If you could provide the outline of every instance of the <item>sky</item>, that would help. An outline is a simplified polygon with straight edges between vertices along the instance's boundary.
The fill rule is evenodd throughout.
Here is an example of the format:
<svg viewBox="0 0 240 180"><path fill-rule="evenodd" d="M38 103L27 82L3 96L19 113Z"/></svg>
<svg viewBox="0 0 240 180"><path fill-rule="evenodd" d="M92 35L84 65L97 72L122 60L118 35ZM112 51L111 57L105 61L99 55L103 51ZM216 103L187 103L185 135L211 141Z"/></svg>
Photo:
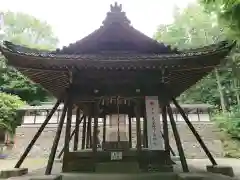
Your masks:
<svg viewBox="0 0 240 180"><path fill-rule="evenodd" d="M117 2L123 6L123 11L125 11L127 16L134 28L139 30L148 36L152 37L159 24L168 24L172 22L172 17L173 9L175 5L181 8L186 7L188 3L195 1L196 0L66 0L37 0L0 0L0 10L6 11L8 10L16 12L23 12L35 16L35 17L45 21L52 26L53 30L60 41L59 47L69 44L81 39L101 26L102 22L106 16L106 14L110 9L110 4Z"/></svg>

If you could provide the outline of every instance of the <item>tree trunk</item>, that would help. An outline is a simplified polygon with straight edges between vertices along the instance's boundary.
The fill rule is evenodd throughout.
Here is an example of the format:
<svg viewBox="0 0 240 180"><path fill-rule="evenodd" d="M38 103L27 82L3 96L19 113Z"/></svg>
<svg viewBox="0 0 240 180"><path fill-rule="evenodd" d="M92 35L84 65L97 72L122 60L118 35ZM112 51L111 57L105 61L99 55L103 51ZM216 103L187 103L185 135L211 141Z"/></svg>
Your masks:
<svg viewBox="0 0 240 180"><path fill-rule="evenodd" d="M215 74L217 83L218 89L220 96L221 107L223 112L226 112L226 109L224 97L222 89L222 87L220 79L219 73L217 68L215 68Z"/></svg>
<svg viewBox="0 0 240 180"><path fill-rule="evenodd" d="M238 89L238 79L234 78L233 82L234 86L235 96L236 94L237 105L240 105L240 97Z"/></svg>

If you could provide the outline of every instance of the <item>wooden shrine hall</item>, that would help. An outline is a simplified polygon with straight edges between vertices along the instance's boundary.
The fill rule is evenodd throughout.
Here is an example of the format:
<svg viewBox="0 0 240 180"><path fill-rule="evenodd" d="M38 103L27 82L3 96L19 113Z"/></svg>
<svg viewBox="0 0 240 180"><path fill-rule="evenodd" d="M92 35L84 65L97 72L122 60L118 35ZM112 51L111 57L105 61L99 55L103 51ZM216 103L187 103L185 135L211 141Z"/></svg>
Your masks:
<svg viewBox="0 0 240 180"><path fill-rule="evenodd" d="M65 142L64 147L60 155L63 153L62 172L128 172L171 171L174 163L171 159L171 148L169 144L169 126L171 126L176 143L183 171L189 171L181 141L171 108L170 103L175 105L206 154L213 166L218 165L201 138L176 100L178 96L212 71L215 67L224 62L226 57L234 46L234 43L225 41L205 47L180 51L150 38L132 27L130 21L122 10L122 5L115 4L111 6L101 27L81 40L55 51L46 51L34 49L4 41L1 51L11 65L34 82L40 85L58 99L56 104L47 117L17 163L15 167L19 168L43 130L60 104L64 103L63 111L57 129L45 173L50 174L56 157L57 149L64 122L66 115ZM103 117L103 125L107 116L111 116L110 121L115 121L116 127L109 134L104 125L102 130L98 128L98 119ZM80 149L78 145L79 124L83 122L84 143ZM129 125L126 129L121 128L120 115L128 115ZM136 146L132 142L132 118L136 118ZM73 110L76 111L76 122L75 129L71 128ZM103 132L102 142L99 143L98 130ZM69 142L73 136L74 147L70 149ZM159 112L162 116L160 123Z"/></svg>

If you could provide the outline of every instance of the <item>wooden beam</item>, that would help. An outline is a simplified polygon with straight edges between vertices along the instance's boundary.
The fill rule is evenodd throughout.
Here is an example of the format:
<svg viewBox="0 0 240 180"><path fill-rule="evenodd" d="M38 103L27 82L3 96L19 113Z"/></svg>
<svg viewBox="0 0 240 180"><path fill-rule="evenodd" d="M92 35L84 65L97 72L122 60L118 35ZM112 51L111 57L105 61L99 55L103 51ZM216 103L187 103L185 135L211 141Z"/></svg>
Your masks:
<svg viewBox="0 0 240 180"><path fill-rule="evenodd" d="M62 101L62 98L60 98L56 103L50 112L47 116L45 120L40 127L29 144L22 155L21 156L17 163L16 162L15 168L19 168L25 159L35 143L39 137L50 120Z"/></svg>
<svg viewBox="0 0 240 180"><path fill-rule="evenodd" d="M58 156L59 160L60 159L64 151L64 147L63 147ZM76 131L76 127L72 132L70 137L70 141L74 135ZM84 115L83 115L80 120L79 122L79 126L80 125L84 117ZM64 144L64 146L65 146L65 145Z"/></svg>
<svg viewBox="0 0 240 180"><path fill-rule="evenodd" d="M207 147L198 133L195 129L191 122L189 120L187 116L184 111L178 103L174 97L172 100L174 104L179 111L179 112L182 116L190 129L203 149L206 154L213 165L217 165L217 163L213 157L211 153L208 149Z"/></svg>
<svg viewBox="0 0 240 180"><path fill-rule="evenodd" d="M67 156L69 152L69 145L71 137L70 138L71 134L70 136L71 131L72 115L73 108L73 104L71 95L68 96L70 96L69 99L68 106L67 117L66 124L65 135L64 148L63 163L62 169L64 169L65 163L67 160Z"/></svg>
<svg viewBox="0 0 240 180"><path fill-rule="evenodd" d="M80 120L80 115L81 111L79 106L78 105L76 112L76 118L75 127L74 132L75 130L74 143L73 150L76 151L77 151L78 147L79 135L79 129L81 118ZM71 137L70 138L71 140Z"/></svg>
<svg viewBox="0 0 240 180"><path fill-rule="evenodd" d="M167 110L169 117L173 132L176 143L177 148L179 153L180 159L182 166L184 172L189 172L189 171L187 163L184 152L181 141L177 128L176 123L174 119L172 111L170 106L168 103L167 108Z"/></svg>
<svg viewBox="0 0 240 180"><path fill-rule="evenodd" d="M92 124L92 120L91 122L92 118L90 114L89 114L88 118L87 127L87 138L86 142L87 144L87 148L90 148L92 143L91 140L91 136L92 136L91 132Z"/></svg>
<svg viewBox="0 0 240 180"><path fill-rule="evenodd" d="M137 100L135 107L136 124L136 129L137 133L136 131L137 137L137 151L140 152L141 150L141 136L142 138L141 133L141 129L140 114L140 104Z"/></svg>
<svg viewBox="0 0 240 180"><path fill-rule="evenodd" d="M167 117L167 110L166 105L163 105L161 109L163 110L161 111L162 113L163 129L163 136L165 145L165 149L167 152L169 156L170 154L170 149L171 151L169 140L168 124Z"/></svg>
<svg viewBox="0 0 240 180"><path fill-rule="evenodd" d="M97 139L98 123L98 119L99 107L99 103L97 100L94 104L94 122L93 137L93 141L92 146L93 156L94 162L96 162L97 150Z"/></svg>
<svg viewBox="0 0 240 180"><path fill-rule="evenodd" d="M129 127L128 126L129 129L128 131L129 135L129 148L132 148L132 119L130 115L128 113L128 119L129 125L128 123Z"/></svg>
<svg viewBox="0 0 240 180"><path fill-rule="evenodd" d="M86 135L86 123L87 125L86 119L86 115L83 120L82 133L82 140L81 149L85 149Z"/></svg>
<svg viewBox="0 0 240 180"><path fill-rule="evenodd" d="M105 144L106 140L106 115L105 113L103 120L103 144Z"/></svg>
<svg viewBox="0 0 240 180"><path fill-rule="evenodd" d="M51 174L51 172L54 160L58 145L60 138L61 133L64 122L65 116L68 108L69 98L68 96L67 99L65 102L62 113L59 123L56 133L53 143L49 157L47 165L45 172L45 175L47 175Z"/></svg>

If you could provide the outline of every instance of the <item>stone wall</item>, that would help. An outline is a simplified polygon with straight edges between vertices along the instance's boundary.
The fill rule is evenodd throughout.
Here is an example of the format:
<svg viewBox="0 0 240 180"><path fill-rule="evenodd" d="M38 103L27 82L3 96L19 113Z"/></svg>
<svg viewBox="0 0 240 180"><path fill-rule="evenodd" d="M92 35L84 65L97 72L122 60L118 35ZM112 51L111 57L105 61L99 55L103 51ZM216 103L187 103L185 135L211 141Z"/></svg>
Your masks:
<svg viewBox="0 0 240 180"><path fill-rule="evenodd" d="M213 123L209 122L194 122L193 124L201 136L208 147L215 157L223 157L223 150L221 142L218 137L219 131ZM206 158L205 154L190 131L187 126L184 122L178 122L177 124L179 132L185 152L185 155L189 158ZM32 126L21 126L17 128L15 140L15 144L13 148L6 151L9 155L9 158L18 158L22 153L30 141L33 137L40 125L34 125L36 126L30 125ZM45 129L41 136L37 141L29 155L31 157L48 157L53 141L56 131L56 125L48 125ZM177 152L175 142L172 133L170 129L170 141L171 145L175 152ZM64 127L59 144L58 151L59 152L63 146L64 140L64 134L65 130ZM133 129L133 137L135 140L135 133ZM81 131L80 133L79 141L81 141ZM73 147L73 144L71 142L70 147ZM134 144L134 139L133 142ZM80 149L80 144L79 147Z"/></svg>

